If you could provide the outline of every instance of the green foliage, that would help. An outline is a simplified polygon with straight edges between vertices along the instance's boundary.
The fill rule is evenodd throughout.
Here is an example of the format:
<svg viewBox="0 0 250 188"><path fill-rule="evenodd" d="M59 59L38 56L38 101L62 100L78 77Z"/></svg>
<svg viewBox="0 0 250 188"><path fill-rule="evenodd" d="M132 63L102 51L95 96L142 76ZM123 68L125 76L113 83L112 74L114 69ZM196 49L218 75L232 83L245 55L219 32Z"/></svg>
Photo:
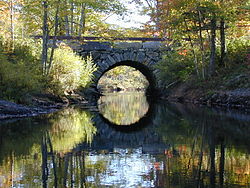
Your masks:
<svg viewBox="0 0 250 188"><path fill-rule="evenodd" d="M45 91L47 87L54 93L60 95L78 88L79 87L86 87L90 83L92 74L95 69L91 58L86 59L88 60L83 60L75 54L73 53L71 49L65 48L59 48L55 50L55 55L52 68L51 73L48 79L42 75L40 65L40 56L41 46L39 43L35 43L33 40L27 39L28 40L16 41L15 46L15 50L12 52L5 52L3 49L0 53L0 91L1 89L0 97L3 98L16 101L19 100L23 97L28 93L35 93ZM5 47L3 45L2 49Z"/></svg>
<svg viewBox="0 0 250 188"><path fill-rule="evenodd" d="M80 56L76 55L71 49L67 48L61 48L56 48L49 77L49 89L55 94L59 95L63 95L64 93L71 92L76 89L80 87L86 87L90 84L93 74L92 74L96 69L95 65L94 65L92 60L90 56L86 60L82 60Z"/></svg>
<svg viewBox="0 0 250 188"><path fill-rule="evenodd" d="M41 75L39 66L37 49L35 44L34 41L26 40L26 42L24 43L17 41L15 49L13 52L8 52L4 51L4 50L0 52L0 62L1 60L0 69L0 97L10 100L18 100L22 98L25 94L35 92L39 92L43 89L44 85L44 79ZM4 45L3 46L4 49Z"/></svg>
<svg viewBox="0 0 250 188"><path fill-rule="evenodd" d="M81 17L83 13L83 22L84 22L81 34L84 34L85 32L96 33L103 33L103 27L110 27L104 23L103 18L113 14L123 14L126 10L123 4L118 0L87 0L83 1L79 0L67 0L63 1L53 0L47 0L49 16L48 23L50 29L49 31L50 35L54 34L53 28L55 20L55 14L57 6L59 6L59 30L61 35L65 35L67 31L65 24L67 24L70 28L70 35L78 35L80 29ZM24 0L22 6L22 10L21 17L22 21L25 25L25 33L34 35L41 34L42 30L41 29L43 20L42 3L41 1L36 1ZM65 17L68 17L69 23L66 23ZM71 26L71 20L73 23Z"/></svg>
<svg viewBox="0 0 250 188"><path fill-rule="evenodd" d="M249 40L248 40L244 38L239 38L237 39L232 39L228 41L227 50L225 61L225 67L218 67L216 82L223 86L227 89L248 88L250 87L250 78L249 74L250 68L250 44ZM217 59L219 59L219 51L217 54Z"/></svg>
<svg viewBox="0 0 250 188"><path fill-rule="evenodd" d="M93 74L92 74L96 69L90 57L83 61L80 56L78 56L69 48L65 47L56 49L55 52L50 73L48 77L42 75L40 59L41 49L41 45L40 41L36 41L29 39L25 40L16 40L14 51L7 51L9 44L5 43L6 44L1 43L0 58L0 97L8 100L19 101L28 94L44 92L51 92L58 95L62 95L66 92L70 92L81 87L86 87L90 84Z"/></svg>
<svg viewBox="0 0 250 188"><path fill-rule="evenodd" d="M227 40L227 50L225 60L225 67L219 66L220 52L217 48L217 75L211 79L205 79L208 81L204 86L204 80L197 76L194 78L196 79L191 82L195 82L195 85L200 87L213 88L219 85L225 85L226 88L231 89L235 89L240 87L245 88L249 87L249 76L247 76L247 71L249 75L250 66L249 62L250 46L250 42L244 38L235 39ZM176 52L167 52L164 56L162 61L156 66L161 72L161 79L168 85L176 81L182 81L187 80L194 71L195 70L193 57L190 50L186 50L178 51L176 47ZM199 50L195 48L195 52L198 57L197 60L201 63L201 57ZM206 61L204 62L208 63L209 56L209 52L206 52L204 55ZM186 45L185 48L186 49L192 48L190 46ZM198 66L202 66L199 62ZM207 66L207 64L204 65Z"/></svg>
<svg viewBox="0 0 250 188"><path fill-rule="evenodd" d="M185 52L185 53L174 51L169 51L163 56L163 60L158 64L156 66L161 72L160 71L160 76L163 82L167 85L177 81L183 81L189 78L189 77L192 73L194 71L194 67L192 58L189 54Z"/></svg>
<svg viewBox="0 0 250 188"><path fill-rule="evenodd" d="M233 64L241 64L248 61L248 62L250 61L249 57L250 51L250 41L247 39L243 38L239 38L237 39L233 39L228 41L227 51L227 55L226 64L227 66L231 66Z"/></svg>
<svg viewBox="0 0 250 188"><path fill-rule="evenodd" d="M125 90L145 89L147 88L149 84L148 81L142 73L134 68L133 68L129 66L118 66L105 73L101 78L98 83L98 87L106 89L105 88L113 90L111 89L114 89L119 88Z"/></svg>

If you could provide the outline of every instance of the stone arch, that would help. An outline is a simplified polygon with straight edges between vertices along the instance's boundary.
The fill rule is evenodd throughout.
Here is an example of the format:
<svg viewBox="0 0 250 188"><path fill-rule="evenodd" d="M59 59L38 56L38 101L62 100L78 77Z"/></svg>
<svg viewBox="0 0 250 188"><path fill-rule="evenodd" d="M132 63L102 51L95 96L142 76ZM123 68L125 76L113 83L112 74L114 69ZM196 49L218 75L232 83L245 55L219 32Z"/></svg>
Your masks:
<svg viewBox="0 0 250 188"><path fill-rule="evenodd" d="M134 68L141 72L146 78L149 82L149 86L148 91L151 92L158 89L160 85L159 72L154 66L157 62L158 58L156 61L153 56L151 57L147 56L145 51L135 51L129 50L131 51L124 51L112 53L105 53L101 54L99 58L95 59L95 62L97 66L97 70L94 73L95 76L93 85L96 89L99 80L103 75L103 74L112 69L118 66L124 65L133 67Z"/></svg>

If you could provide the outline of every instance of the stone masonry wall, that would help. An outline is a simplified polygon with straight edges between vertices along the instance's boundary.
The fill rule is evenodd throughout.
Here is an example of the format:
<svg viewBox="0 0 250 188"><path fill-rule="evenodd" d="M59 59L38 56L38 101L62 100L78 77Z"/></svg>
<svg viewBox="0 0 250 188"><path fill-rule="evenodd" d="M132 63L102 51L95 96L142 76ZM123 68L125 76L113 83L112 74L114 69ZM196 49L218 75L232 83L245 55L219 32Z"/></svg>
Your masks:
<svg viewBox="0 0 250 188"><path fill-rule="evenodd" d="M159 78L159 70L156 69L154 65L158 63L161 59L162 52L168 50L162 43L158 42L146 42L142 43L138 42L134 42L130 43L126 42L120 42L112 44L108 42L88 42L78 47L77 51L80 56L85 57L91 55L93 59L97 66L97 71L93 74L95 75L94 84L96 86L99 79L104 73L110 69L120 65L124 63L129 66L131 66L137 69L143 73L147 77L154 80L155 85L152 87L157 88L163 87ZM145 69L146 68L150 71L143 72Z"/></svg>

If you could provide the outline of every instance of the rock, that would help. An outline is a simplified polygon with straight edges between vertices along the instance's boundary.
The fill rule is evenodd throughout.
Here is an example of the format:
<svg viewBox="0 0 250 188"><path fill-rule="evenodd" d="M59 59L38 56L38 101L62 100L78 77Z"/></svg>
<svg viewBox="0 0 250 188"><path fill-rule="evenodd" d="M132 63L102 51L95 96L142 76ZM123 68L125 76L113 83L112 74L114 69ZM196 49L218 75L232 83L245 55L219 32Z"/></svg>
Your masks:
<svg viewBox="0 0 250 188"><path fill-rule="evenodd" d="M126 42L117 42L115 43L114 44L114 48L125 49L131 48L134 49L138 49L142 48L142 43L138 42L130 42L132 43Z"/></svg>
<svg viewBox="0 0 250 188"><path fill-rule="evenodd" d="M83 51L94 51L92 50L101 51L110 51L111 49L111 43L107 42L86 42L85 44L81 45L82 52Z"/></svg>
<svg viewBox="0 0 250 188"><path fill-rule="evenodd" d="M164 46L163 45L161 42L144 42L143 44L143 48L148 49L158 49Z"/></svg>

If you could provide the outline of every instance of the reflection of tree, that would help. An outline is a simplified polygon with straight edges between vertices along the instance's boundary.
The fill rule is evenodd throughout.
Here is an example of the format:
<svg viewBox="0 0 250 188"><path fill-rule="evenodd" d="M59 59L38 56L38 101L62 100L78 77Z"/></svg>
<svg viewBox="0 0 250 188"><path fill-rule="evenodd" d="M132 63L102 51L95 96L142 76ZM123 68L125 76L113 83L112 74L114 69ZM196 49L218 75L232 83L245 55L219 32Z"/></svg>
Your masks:
<svg viewBox="0 0 250 188"><path fill-rule="evenodd" d="M96 128L93 125L91 119L90 114L85 111L81 111L74 109L67 109L57 114L57 118L55 118L51 119L52 126L50 130L51 136L51 140L53 144L54 148L55 151L60 152L65 152L70 150L79 143L84 142L91 143L96 132Z"/></svg>
<svg viewBox="0 0 250 188"><path fill-rule="evenodd" d="M247 186L250 179L250 172L249 168L250 164L248 152L245 151L238 147L239 139L242 139L241 144L245 144L244 139L248 139L249 132L247 126L244 126L247 122L226 118L210 111L192 108L171 107L167 108L163 108L158 111L166 116L159 119L161 124L158 131L166 142L171 143L171 148L165 152L166 157L164 165L166 169L161 176L161 183L164 183L166 187L173 185L178 185L181 187L197 185L197 187L223 187L224 185L231 186L237 183L238 184ZM243 128L247 132L242 131L238 131L239 127ZM166 112L171 109L172 113Z"/></svg>
<svg viewBox="0 0 250 188"><path fill-rule="evenodd" d="M82 142L86 142L90 144L97 129L92 124L90 113L70 108L55 114L50 115L50 117L44 121L38 118L32 120L30 119L7 125L1 127L5 134L0 134L3 136L0 148L1 146L0 177L4 177L4 182L3 186L0 179L0 186L11 187L12 184L17 187L40 187L42 182L49 187L55 186L60 176L59 169L62 165L60 163L60 157L63 158L68 155L67 152L71 151L73 147ZM9 172L13 172L10 175Z"/></svg>
<svg viewBox="0 0 250 188"><path fill-rule="evenodd" d="M42 154L43 152L42 159L43 163L42 164L42 173L43 187L76 187L74 186L81 187L88 187L86 186L85 165L85 153L80 151L78 152L70 152L63 155L57 155L50 150L50 152L45 152L49 149L48 146L48 142L46 145L46 141L42 145ZM49 135L48 135L43 139L48 141L49 139Z"/></svg>
<svg viewBox="0 0 250 188"><path fill-rule="evenodd" d="M129 125L134 123L141 119L147 112L149 108L149 105L145 96L144 93L132 93L128 94L123 94L109 95L101 97L99 101L98 102L98 107L101 114L111 122L118 125Z"/></svg>
<svg viewBox="0 0 250 188"><path fill-rule="evenodd" d="M53 115L47 120L36 119L32 121L25 120L26 127L19 121L17 125L0 126L2 132L0 144L1 149L0 162L0 178L4 177L4 180L0 179L0 187L41 187L42 183L48 187L100 187L109 186L118 187L118 184L131 178L136 181L135 185L142 186L142 182L154 182L144 187L207 187L248 187L250 182L249 137L249 127L247 122L225 117L201 108L165 105L156 108L154 118L147 127L140 132L135 132L135 139L128 133L119 133L116 139L97 140L101 138L98 136L96 141L92 143L93 147L107 140L108 146L104 146L97 151L84 149L87 144L79 144L79 142L91 142L96 130L92 125L90 114L73 109L69 109ZM125 145L125 149L116 149L109 144L116 141L139 143L135 145ZM145 147L153 143L159 143L149 148L160 152L153 154L147 151ZM164 147L160 148L162 143L158 140L164 140ZM128 149L128 147L142 147L139 149ZM111 181L110 177L116 178L117 182ZM136 171L140 166L142 171ZM130 170L125 169L123 174L122 167ZM137 173L132 174L131 169ZM71 130L75 128L78 132ZM123 137L119 141L118 137ZM71 134L80 134L75 136Z"/></svg>

